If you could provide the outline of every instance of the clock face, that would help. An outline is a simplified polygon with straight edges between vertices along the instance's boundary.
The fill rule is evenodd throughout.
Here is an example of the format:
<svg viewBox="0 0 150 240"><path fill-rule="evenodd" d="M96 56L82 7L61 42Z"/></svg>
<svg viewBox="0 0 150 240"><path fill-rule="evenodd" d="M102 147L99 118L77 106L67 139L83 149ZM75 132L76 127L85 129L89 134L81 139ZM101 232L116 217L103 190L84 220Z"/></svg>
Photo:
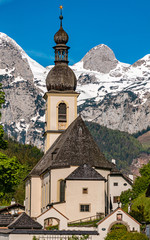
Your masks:
<svg viewBox="0 0 150 240"><path fill-rule="evenodd" d="M58 125L58 129L61 130L65 130L66 128L66 122L59 122Z"/></svg>

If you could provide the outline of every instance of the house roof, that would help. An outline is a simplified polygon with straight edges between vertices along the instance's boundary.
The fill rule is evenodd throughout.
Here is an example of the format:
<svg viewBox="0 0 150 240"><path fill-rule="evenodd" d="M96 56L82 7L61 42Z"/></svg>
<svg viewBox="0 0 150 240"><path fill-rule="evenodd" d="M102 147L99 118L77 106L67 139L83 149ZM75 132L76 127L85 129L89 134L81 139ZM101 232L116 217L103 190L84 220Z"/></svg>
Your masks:
<svg viewBox="0 0 150 240"><path fill-rule="evenodd" d="M89 166L107 169L111 169L112 167L109 162L105 157L103 153L99 150L99 148L93 139L93 138L90 133L81 117L79 116L74 120L64 132L60 135L49 149L42 158L32 170L28 176L35 176L40 175L48 169L51 168L60 168L74 166L79 166L85 163L89 165Z"/></svg>
<svg viewBox="0 0 150 240"><path fill-rule="evenodd" d="M7 210L16 209L14 208L19 208L25 210L25 206L22 205L18 203L17 203L10 205L6 207L1 208L0 211L0 215L2 212L6 212Z"/></svg>
<svg viewBox="0 0 150 240"><path fill-rule="evenodd" d="M13 223L14 218L13 215L7 214L3 215L5 214L0 214L0 227L7 227L12 221Z"/></svg>
<svg viewBox="0 0 150 240"><path fill-rule="evenodd" d="M141 225L139 222L130 215L123 210L123 209L119 207L117 208L112 212L109 214L104 218L97 223L97 225L101 224L103 222L112 215L119 210L123 212L125 214L130 218L136 222L137 224Z"/></svg>
<svg viewBox="0 0 150 240"><path fill-rule="evenodd" d="M66 179L67 180L99 180L97 181L101 180L106 181L106 179L94 169L86 164L84 164L80 166L71 173Z"/></svg>
<svg viewBox="0 0 150 240"><path fill-rule="evenodd" d="M149 185L146 192L146 197L150 197L150 183Z"/></svg>
<svg viewBox="0 0 150 240"><path fill-rule="evenodd" d="M37 222L34 220L24 212L25 213L20 214L13 222L8 225L8 228L11 229L42 229L42 225Z"/></svg>
<svg viewBox="0 0 150 240"><path fill-rule="evenodd" d="M42 213L38 216L36 217L39 218L40 217L52 209L53 209L61 215L68 220L69 220L66 216L59 211L54 207L49 205L47 205L51 207L50 208L46 210L46 211Z"/></svg>
<svg viewBox="0 0 150 240"><path fill-rule="evenodd" d="M60 236L61 235L63 237L62 235L67 235L72 237L72 235L98 235L100 234L96 231L80 230L54 230L56 231L52 230L51 231L49 230L40 229L42 230L36 230L20 229L15 229L17 230L12 230L11 234L24 234L45 235L52 235L50 236L56 235ZM3 232L5 232L4 229Z"/></svg>
<svg viewBox="0 0 150 240"><path fill-rule="evenodd" d="M115 164L111 162L112 170L111 168L110 176L122 176L131 186L133 184L132 180L126 175L122 173L122 172L118 170Z"/></svg>

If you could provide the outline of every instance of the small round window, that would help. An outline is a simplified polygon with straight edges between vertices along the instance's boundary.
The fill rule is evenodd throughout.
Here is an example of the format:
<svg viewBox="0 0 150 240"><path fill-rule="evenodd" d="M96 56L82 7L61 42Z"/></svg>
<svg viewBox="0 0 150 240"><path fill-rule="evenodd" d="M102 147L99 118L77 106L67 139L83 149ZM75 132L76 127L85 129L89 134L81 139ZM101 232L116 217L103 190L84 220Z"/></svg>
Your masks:
<svg viewBox="0 0 150 240"><path fill-rule="evenodd" d="M124 186L127 186L127 183L124 183Z"/></svg>

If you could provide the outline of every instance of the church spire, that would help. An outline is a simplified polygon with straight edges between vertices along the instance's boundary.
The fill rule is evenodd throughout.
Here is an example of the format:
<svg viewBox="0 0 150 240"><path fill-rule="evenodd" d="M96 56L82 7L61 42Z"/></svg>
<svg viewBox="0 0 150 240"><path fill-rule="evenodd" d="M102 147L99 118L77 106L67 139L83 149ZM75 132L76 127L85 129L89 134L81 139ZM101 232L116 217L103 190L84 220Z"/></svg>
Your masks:
<svg viewBox="0 0 150 240"><path fill-rule="evenodd" d="M67 43L69 39L68 35L64 30L62 26L62 22L63 18L62 12L63 6L60 6L60 17L59 15L60 23L60 28L58 32L57 31L55 35L54 36L54 40L56 44L55 48L54 46L55 52L55 65L58 64L59 64L63 63L68 64L68 51L69 47L65 44Z"/></svg>
<svg viewBox="0 0 150 240"><path fill-rule="evenodd" d="M59 15L60 21L60 27L62 27L63 14L62 16L62 14L63 6L61 4L60 9L60 17Z"/></svg>

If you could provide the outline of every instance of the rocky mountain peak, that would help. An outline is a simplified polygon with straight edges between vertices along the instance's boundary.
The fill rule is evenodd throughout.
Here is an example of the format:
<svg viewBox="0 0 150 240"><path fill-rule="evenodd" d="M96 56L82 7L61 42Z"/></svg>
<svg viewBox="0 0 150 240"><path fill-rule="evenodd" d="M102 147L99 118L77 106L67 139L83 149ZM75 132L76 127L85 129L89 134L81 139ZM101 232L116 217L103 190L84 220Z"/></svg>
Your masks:
<svg viewBox="0 0 150 240"><path fill-rule="evenodd" d="M150 126L150 55L147 55L132 65L122 63L117 60L113 52L108 46L102 44L93 48L84 56L82 60L71 67L74 71L78 80L77 90L80 94L78 101L78 108L85 120L96 122L113 129L117 129L134 133ZM45 85L46 76L52 66L45 68L30 58L16 42L3 33L0 33L0 81L3 86L6 101L3 107L1 120L8 135L13 136L19 141L23 143L32 143L38 147L42 148L44 141L43 137L45 117L45 102L42 96L46 90Z"/></svg>
<svg viewBox="0 0 150 240"><path fill-rule="evenodd" d="M92 71L97 71L101 73L108 73L113 69L115 69L118 63L118 61L115 56L112 50L107 46L103 44L101 44L93 48L84 56L82 60L83 62L83 68L88 69Z"/></svg>
<svg viewBox="0 0 150 240"><path fill-rule="evenodd" d="M2 83L3 89L5 93L5 103L2 110L2 116L1 120L4 126L4 130L6 131L9 136L12 136L19 141L23 143L27 143L35 141L35 145L41 148L43 144L43 140L42 133L44 129L44 119L43 117L45 113L44 109L45 105L45 101L42 98L43 93L41 88L45 86L38 87L39 82L42 80L37 78L42 75L42 78L45 78L45 74L46 70L41 66L31 59L28 56L20 46L13 40L6 35L0 32L0 82ZM36 74L33 73L36 71Z"/></svg>
<svg viewBox="0 0 150 240"><path fill-rule="evenodd" d="M148 67L150 70L150 54L147 54L147 55L137 61L133 64L131 65L134 67L143 67L141 66L145 67Z"/></svg>

